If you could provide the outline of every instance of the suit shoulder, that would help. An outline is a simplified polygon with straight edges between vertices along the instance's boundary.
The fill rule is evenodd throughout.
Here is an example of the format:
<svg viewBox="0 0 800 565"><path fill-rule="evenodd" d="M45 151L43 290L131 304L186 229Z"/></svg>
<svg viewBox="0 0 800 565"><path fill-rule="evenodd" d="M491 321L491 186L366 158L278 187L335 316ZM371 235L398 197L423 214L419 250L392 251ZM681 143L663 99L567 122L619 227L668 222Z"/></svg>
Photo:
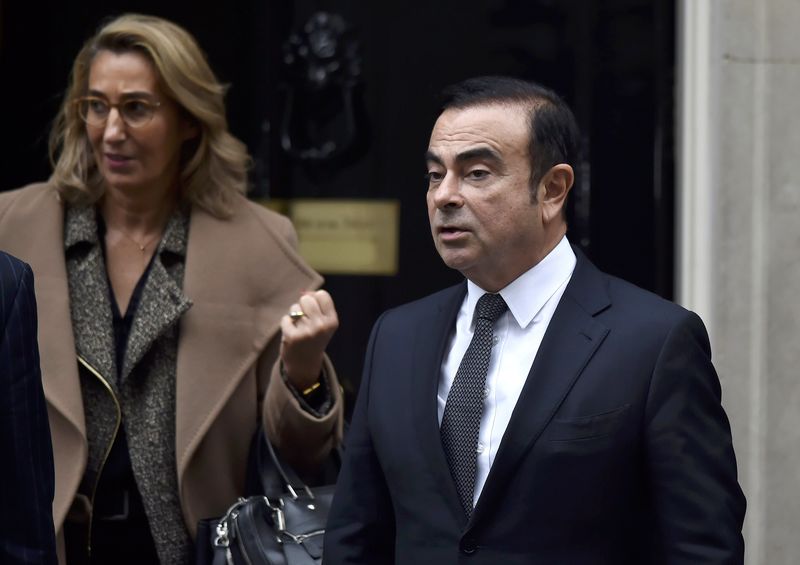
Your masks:
<svg viewBox="0 0 800 565"><path fill-rule="evenodd" d="M648 336L658 339L664 337L675 328L687 324L700 328L702 323L697 315L677 304L657 295L634 284L602 271L580 252L577 252L578 261L564 297L575 302L589 315L611 328L617 328L629 335Z"/></svg>
<svg viewBox="0 0 800 565"><path fill-rule="evenodd" d="M644 355L658 356L665 343L678 336L685 336L698 343L706 350L710 350L707 330L700 317L679 305L627 281L601 271L589 262L584 260L574 274L564 298L573 301L598 323L610 330L609 339L617 343L617 347L627 351L629 355Z"/></svg>
<svg viewBox="0 0 800 565"><path fill-rule="evenodd" d="M390 309L384 312L382 316L385 320L407 320L421 323L433 314L453 301L463 298L466 288L463 282L436 292L426 296Z"/></svg>
<svg viewBox="0 0 800 565"><path fill-rule="evenodd" d="M656 311L663 315L681 317L685 316L689 311L683 307L659 295L620 278L608 274L604 274L611 299L614 304L625 308L638 309L645 308Z"/></svg>
<svg viewBox="0 0 800 565"><path fill-rule="evenodd" d="M569 297L581 306L589 315L621 313L635 317L637 313L656 312L665 316L684 316L687 311L680 306L643 288L601 270L580 251L576 249L577 263L564 295Z"/></svg>
<svg viewBox="0 0 800 565"><path fill-rule="evenodd" d="M632 333L641 337L647 335L659 339L664 339L677 328L690 328L700 336L707 336L705 325L698 315L682 306L627 281L604 273L612 306L608 309L606 319L615 326L627 326Z"/></svg>

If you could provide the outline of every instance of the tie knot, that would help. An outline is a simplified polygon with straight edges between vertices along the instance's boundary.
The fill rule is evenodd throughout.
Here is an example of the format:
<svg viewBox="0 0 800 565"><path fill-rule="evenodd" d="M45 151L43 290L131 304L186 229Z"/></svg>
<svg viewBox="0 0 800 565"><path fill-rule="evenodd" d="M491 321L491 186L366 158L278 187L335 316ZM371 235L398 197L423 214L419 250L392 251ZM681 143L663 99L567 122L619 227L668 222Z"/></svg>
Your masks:
<svg viewBox="0 0 800 565"><path fill-rule="evenodd" d="M507 305L500 294L485 293L478 301L476 307L476 314L478 318L490 320L493 323L507 310Z"/></svg>

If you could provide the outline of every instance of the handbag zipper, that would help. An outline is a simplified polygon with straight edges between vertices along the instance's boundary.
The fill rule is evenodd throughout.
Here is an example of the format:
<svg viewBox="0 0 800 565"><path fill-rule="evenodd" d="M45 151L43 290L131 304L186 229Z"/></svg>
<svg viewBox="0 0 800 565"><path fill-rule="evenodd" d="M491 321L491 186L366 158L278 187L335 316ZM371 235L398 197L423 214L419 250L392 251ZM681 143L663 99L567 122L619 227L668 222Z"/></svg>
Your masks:
<svg viewBox="0 0 800 565"><path fill-rule="evenodd" d="M111 440L107 446L91 491L89 514L89 520L87 540L87 557L91 556L91 538L93 518L94 500L101 475L120 428L122 417L120 403L106 379L79 354L77 358L80 364L84 366L89 372L99 380L109 393L114 402L116 414L116 421L114 431Z"/></svg>
<svg viewBox="0 0 800 565"><path fill-rule="evenodd" d="M280 533L286 536L292 540L295 543L299 545L303 544L306 540L312 537L325 534L325 530L317 530L304 534L293 534L285 530Z"/></svg>
<svg viewBox="0 0 800 565"><path fill-rule="evenodd" d="M253 565L252 561L248 554L247 549L244 545L242 538L243 537L239 531L237 520L238 512L231 517L233 521L235 538L241 554L244 560L246 565ZM228 556L229 565L233 565L232 555Z"/></svg>

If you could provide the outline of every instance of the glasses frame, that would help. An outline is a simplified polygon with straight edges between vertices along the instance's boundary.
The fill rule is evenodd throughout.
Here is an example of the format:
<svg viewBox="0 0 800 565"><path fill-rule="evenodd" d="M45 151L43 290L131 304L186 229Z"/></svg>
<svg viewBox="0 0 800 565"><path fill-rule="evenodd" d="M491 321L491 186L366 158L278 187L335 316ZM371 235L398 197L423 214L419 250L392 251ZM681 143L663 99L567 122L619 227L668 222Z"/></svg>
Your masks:
<svg viewBox="0 0 800 565"><path fill-rule="evenodd" d="M160 100L149 100L143 97L137 97L127 98L116 103L112 103L102 96L88 95L73 100L73 103L76 107L77 114L86 125L93 127L106 127L109 118L111 109L116 109L120 118L126 126L135 129L143 127L150 123L156 111L162 104ZM149 118L145 121L139 124L131 124L125 116L124 112L121 109L124 105L131 102L143 102L152 107L153 111ZM80 109L80 105L94 100L99 101L108 106L109 113L101 123L91 123L82 113Z"/></svg>

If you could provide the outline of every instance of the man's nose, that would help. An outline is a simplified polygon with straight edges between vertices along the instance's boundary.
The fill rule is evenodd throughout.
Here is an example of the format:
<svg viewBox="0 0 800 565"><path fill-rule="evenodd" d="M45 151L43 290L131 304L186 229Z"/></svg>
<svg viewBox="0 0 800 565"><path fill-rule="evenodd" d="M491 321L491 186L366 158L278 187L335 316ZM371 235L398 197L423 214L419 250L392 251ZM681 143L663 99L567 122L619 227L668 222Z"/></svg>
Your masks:
<svg viewBox="0 0 800 565"><path fill-rule="evenodd" d="M460 206L463 202L460 189L460 180L456 174L448 172L434 190L433 199L437 208L441 208L449 206Z"/></svg>

